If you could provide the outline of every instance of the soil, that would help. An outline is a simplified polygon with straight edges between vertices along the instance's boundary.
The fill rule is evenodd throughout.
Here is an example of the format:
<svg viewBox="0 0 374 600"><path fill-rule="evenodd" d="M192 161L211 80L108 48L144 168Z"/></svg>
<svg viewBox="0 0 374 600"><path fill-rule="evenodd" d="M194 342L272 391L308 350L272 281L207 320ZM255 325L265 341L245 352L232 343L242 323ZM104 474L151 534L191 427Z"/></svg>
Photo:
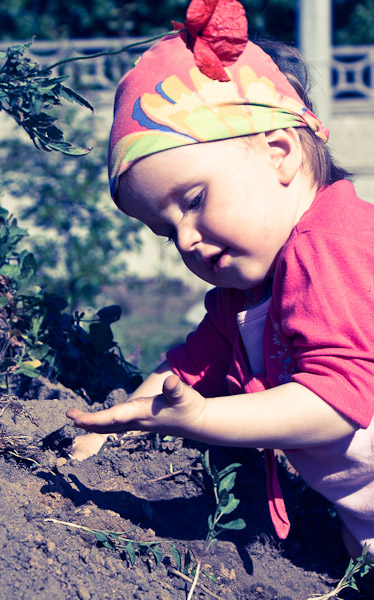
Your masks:
<svg viewBox="0 0 374 600"><path fill-rule="evenodd" d="M127 533L128 538L144 542L173 541L184 559L188 552L197 558L202 549L207 530L207 517L216 509L209 477L201 469L198 453L206 448L180 440L167 440L148 435L124 438L121 442L108 443L98 455L81 462L74 461L68 455L75 432L64 413L71 406L89 408L84 398L61 386L38 378L27 397L3 397L0 401L0 491L0 543L2 547L0 570L0 600L19 600L181 600L186 598L191 584L176 573L176 563L168 543L161 544L162 558L158 567L151 552L137 554L134 566L124 550L109 549L88 530L107 530ZM262 600L306 600L314 594L326 593L343 574L348 562L340 537L338 519L331 505L309 488L283 464L279 464L279 475L292 525L289 537L284 541L277 540L271 524L266 503L263 453L257 450L241 451L212 447L210 451L212 463L221 468L233 462L241 462L234 493L241 501L232 518L243 518L248 525L243 531L225 533L203 559L204 570L214 576L215 582L202 573L199 580L209 591L196 587L193 599ZM341 592L341 599L374 599L373 585L364 577L359 591ZM124 400L126 396L122 390L116 390L107 397L105 406ZM88 528L75 528L60 521Z"/></svg>

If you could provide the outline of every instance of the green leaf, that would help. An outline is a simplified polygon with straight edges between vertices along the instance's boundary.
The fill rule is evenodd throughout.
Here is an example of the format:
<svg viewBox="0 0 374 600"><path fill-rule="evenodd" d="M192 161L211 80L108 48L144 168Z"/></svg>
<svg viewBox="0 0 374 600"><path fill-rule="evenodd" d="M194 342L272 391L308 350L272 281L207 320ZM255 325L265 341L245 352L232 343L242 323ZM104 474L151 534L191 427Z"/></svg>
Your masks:
<svg viewBox="0 0 374 600"><path fill-rule="evenodd" d="M134 547L131 541L129 541L125 546L131 565L134 566L136 559L136 555Z"/></svg>
<svg viewBox="0 0 374 600"><path fill-rule="evenodd" d="M202 570L202 573L211 581L216 584L218 584L219 583L217 579L211 574L207 571L206 570Z"/></svg>
<svg viewBox="0 0 374 600"><path fill-rule="evenodd" d="M219 474L218 470L214 464L211 465L212 477L214 484L218 485L219 479Z"/></svg>
<svg viewBox="0 0 374 600"><path fill-rule="evenodd" d="M21 364L16 370L15 373L17 374L21 374L31 378L38 377L40 374L35 368L25 364Z"/></svg>
<svg viewBox="0 0 374 600"><path fill-rule="evenodd" d="M229 491L233 488L235 484L235 480L237 475L237 471L234 471L225 476L224 478L219 481L218 490L219 497L220 495L223 490L225 490Z"/></svg>
<svg viewBox="0 0 374 600"><path fill-rule="evenodd" d="M0 274L10 278L11 279L18 279L20 276L21 272L18 266L19 265L9 264L4 264L0 269Z"/></svg>
<svg viewBox="0 0 374 600"><path fill-rule="evenodd" d="M56 142L54 143L52 142L46 144L46 148L53 150L58 151L69 156L85 156L91 152L92 148L86 148L78 147L66 142Z"/></svg>
<svg viewBox="0 0 374 600"><path fill-rule="evenodd" d="M113 343L113 334L109 326L101 322L99 323L92 323L90 324L88 337L94 348L95 352L104 352L108 350L112 347Z"/></svg>
<svg viewBox="0 0 374 600"><path fill-rule="evenodd" d="M223 524L221 523L217 523L217 528L221 530L240 530L245 528L246 524L244 520L240 518L237 519Z"/></svg>
<svg viewBox="0 0 374 600"><path fill-rule="evenodd" d="M209 454L209 450L208 448L204 454L203 454L199 452L199 459L204 469L207 473L208 475L212 476L212 473L210 467Z"/></svg>
<svg viewBox="0 0 374 600"><path fill-rule="evenodd" d="M45 305L48 311L53 311L60 312L64 310L68 306L68 302L63 298L57 294L53 294L45 293L44 298Z"/></svg>
<svg viewBox="0 0 374 600"><path fill-rule="evenodd" d="M238 468L242 466L241 463L232 463L225 468L219 472L219 478L221 479L233 471L238 469Z"/></svg>
<svg viewBox="0 0 374 600"><path fill-rule="evenodd" d="M94 532L93 532L95 537L99 542L103 543L108 541L108 536L104 533L101 531L96 531Z"/></svg>
<svg viewBox="0 0 374 600"><path fill-rule="evenodd" d="M71 89L65 86L61 86L61 96L62 96L66 99L71 102L75 102L89 109L93 112L94 110L93 106L84 98L78 94L78 93Z"/></svg>
<svg viewBox="0 0 374 600"><path fill-rule="evenodd" d="M229 514L235 510L238 506L240 504L240 500L235 498L233 494L229 494L229 496L228 501L226 505L222 507L220 506L221 513L225 514Z"/></svg>
<svg viewBox="0 0 374 600"><path fill-rule="evenodd" d="M228 491L224 489L221 493L219 497L218 508L224 507L228 504L229 500L229 493Z"/></svg>
<svg viewBox="0 0 374 600"><path fill-rule="evenodd" d="M0 299L0 308L2 308L6 306L8 302L8 298L5 296L1 296Z"/></svg>
<svg viewBox="0 0 374 600"><path fill-rule="evenodd" d="M21 277L24 278L28 278L34 275L37 269L37 265L34 256L31 252L27 252L22 258L20 262Z"/></svg>
<svg viewBox="0 0 374 600"><path fill-rule="evenodd" d="M27 230L24 229L19 227L16 225L11 225L9 229L9 233L10 237L16 237L20 236L22 237L27 236L29 235L27 231Z"/></svg>
<svg viewBox="0 0 374 600"><path fill-rule="evenodd" d="M112 305L103 308L96 312L102 322L108 325L120 319L122 312L121 306L116 305Z"/></svg>
<svg viewBox="0 0 374 600"><path fill-rule="evenodd" d="M158 546L157 545L154 549L150 544L148 547L149 551L153 554L155 559L156 565L157 566L161 563L163 556L162 552Z"/></svg>
<svg viewBox="0 0 374 600"><path fill-rule="evenodd" d="M182 559L179 551L175 545L174 543L173 543L170 548L170 552L172 555L174 559L176 566L177 570L181 571Z"/></svg>
<svg viewBox="0 0 374 600"><path fill-rule="evenodd" d="M356 583L353 578L351 579L353 580L349 581L349 587L355 590L355 591L359 591L359 589Z"/></svg>
<svg viewBox="0 0 374 600"><path fill-rule="evenodd" d="M5 59L7 57L7 53L3 51L0 51L0 60Z"/></svg>
<svg viewBox="0 0 374 600"><path fill-rule="evenodd" d="M29 354L32 359L36 359L43 360L48 353L50 349L49 345L47 344L36 344L36 345L29 349Z"/></svg>
<svg viewBox="0 0 374 600"><path fill-rule="evenodd" d="M190 551L188 550L187 550L184 555L184 560L183 573L184 575L188 575L192 560L191 557Z"/></svg>

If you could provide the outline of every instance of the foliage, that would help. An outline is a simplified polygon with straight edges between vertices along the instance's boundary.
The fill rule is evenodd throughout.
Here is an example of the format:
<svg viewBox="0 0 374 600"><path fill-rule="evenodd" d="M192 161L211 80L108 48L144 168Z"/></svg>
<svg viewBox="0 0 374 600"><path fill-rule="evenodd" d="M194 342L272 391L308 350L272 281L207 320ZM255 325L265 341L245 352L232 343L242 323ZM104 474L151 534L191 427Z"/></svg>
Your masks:
<svg viewBox="0 0 374 600"><path fill-rule="evenodd" d="M156 567L160 564L164 557L162 549L162 546L166 546L169 552L176 562L177 569L181 569L182 562L182 558L180 553L173 542L169 540L153 541L139 541L128 537L128 534L138 528L136 527L126 532L116 532L108 530L93 529L72 523L51 518L48 518L44 521L63 524L71 527L85 531L93 535L101 545L110 550L116 550L125 553L128 560L132 567L135 564L137 555L151 554L155 561Z"/></svg>
<svg viewBox="0 0 374 600"><path fill-rule="evenodd" d="M321 596L314 596L307 600L339 600L338 594L343 590L349 588L359 591L355 579L358 575L362 577L368 574L370 570L374 567L374 559L368 552L367 546L365 544L361 556L355 560L351 559L344 575L333 590Z"/></svg>
<svg viewBox="0 0 374 600"><path fill-rule="evenodd" d="M18 243L28 234L5 209L0 209L0 388L9 393L11 387L20 385L19 376L33 377L44 375L53 380L58 380L71 389L84 389L90 400L102 399L112 389L120 386L132 392L141 382L141 378L136 368L125 360L117 344L113 339L111 324L121 317L121 308L117 306L106 307L98 311L96 318L89 322L88 331L81 326L84 313L76 313L63 312L68 308L68 304L63 298L47 292L32 284L36 269L36 262L32 253L26 250L18 251Z"/></svg>
<svg viewBox="0 0 374 600"><path fill-rule="evenodd" d="M50 69L43 69L24 55L32 43L31 41L24 44L17 44L11 47L5 52L0 52L0 59L3 63L0 69L0 111L3 110L14 119L19 126L23 128L32 140L36 147L47 151L56 150L69 155L80 156L89 153L89 149L77 148L68 142L64 141L63 132L55 125L56 117L51 114L51 109L56 106L60 106L62 98L82 105L93 110L89 102L71 89L62 84L69 76L50 77L51 73Z"/></svg>
<svg viewBox="0 0 374 600"><path fill-rule="evenodd" d="M59 39L76 38L146 36L170 29L171 19L183 22L189 0L160 0L155 11L153 0L129 0L125 2L121 0L73 0L68 1L62 0L19 0L11 3L6 0L0 0L0 40L20 40L29 39L35 35L39 39L55 40ZM297 38L297 0L242 0L252 31L266 36L270 35L286 42L295 42ZM333 0L335 32L334 44L369 44L374 42L373 13L374 15L373 0Z"/></svg>
<svg viewBox="0 0 374 600"><path fill-rule="evenodd" d="M171 19L183 20L189 0L161 0L157 5L157 11L152 0L143 0L143 2L116 0L59 0L20 0L10 3L6 0L0 0L0 38L4 40L18 40L29 39L34 35L41 39L50 39L48 40L76 38L111 37L124 37L128 35L148 35L154 32L170 29Z"/></svg>
<svg viewBox="0 0 374 600"><path fill-rule="evenodd" d="M125 252L138 244L136 233L140 227L139 223L119 212L109 197L106 170L106 144L98 140L93 151L82 160L77 160L66 158L62 160L58 153L30 153L28 144L15 136L0 143L0 154L2 166L1 184L4 191L17 206L17 215L32 226L33 233L29 246L38 258L39 264L38 275L42 285L68 299L73 308L84 305L94 305L97 295L104 285L120 282L126 269ZM75 114L67 113L65 121L65 129L78 131L79 136L88 137L92 123L86 120L82 123Z"/></svg>
<svg viewBox="0 0 374 600"><path fill-rule="evenodd" d="M0 0L0 40L17 40L28 39L35 35L39 39L51 39L109 37L148 36L167 31L171 25L171 20L184 21L189 0L160 0L155 11L153 0L130 0L125 3L121 0L95 0L91 2L79 0L72 0L68 3L63 0L41 0L37 2L29 0L19 0L11 5L4 0ZM248 14L252 29L262 34L274 36L285 41L294 41L296 34L296 16L297 0L241 0Z"/></svg>
<svg viewBox="0 0 374 600"><path fill-rule="evenodd" d="M222 523L221 519L232 513L238 506L240 502L231 491L234 487L237 474L237 469L242 465L239 463L232 463L219 472L214 465L210 465L209 452L209 448L204 454L200 454L200 460L205 470L212 480L214 493L216 504L216 509L214 514L208 516L208 532L204 544L203 549L197 562L197 566L193 583L190 589L187 600L191 600L200 572L203 558L217 538L222 532L229 531L237 531L245 528L246 524L244 520L240 518Z"/></svg>
<svg viewBox="0 0 374 600"><path fill-rule="evenodd" d="M341 44L374 44L374 0L367 0L359 2L356 0L335 0L334 5L334 43L338 45Z"/></svg>
<svg viewBox="0 0 374 600"><path fill-rule="evenodd" d="M133 566L136 560L136 556L147 553L153 555L157 567L163 559L162 545L166 545L168 551L175 561L176 569L170 568L171 572L192 583L187 600L191 600L195 589L198 584L200 572L204 573L208 578L216 582L215 578L209 573L201 570L203 558L217 538L223 531L237 531L246 527L244 520L240 518L222 523L221 519L232 513L238 506L240 502L231 491L234 487L237 471L241 464L235 463L229 465L220 471L215 466L210 464L209 449L203 454L199 453L200 461L208 475L212 479L216 508L214 514L208 516L208 531L201 554L196 563L190 550L185 551L183 557L173 541L168 540L150 541L138 541L128 537L128 532L116 532L108 530L92 529L76 524L51 518L45 519L45 521L62 524L88 532L95 536L96 540L109 550L117 550L125 553L129 563ZM212 596L217 597L215 594L211 593Z"/></svg>

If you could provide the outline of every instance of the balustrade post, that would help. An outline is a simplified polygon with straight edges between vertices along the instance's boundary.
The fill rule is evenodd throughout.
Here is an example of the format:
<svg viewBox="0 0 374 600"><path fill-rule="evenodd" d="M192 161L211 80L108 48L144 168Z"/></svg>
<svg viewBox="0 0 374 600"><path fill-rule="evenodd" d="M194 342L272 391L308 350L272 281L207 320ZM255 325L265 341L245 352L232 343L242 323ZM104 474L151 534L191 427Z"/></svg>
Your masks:
<svg viewBox="0 0 374 600"><path fill-rule="evenodd" d="M314 84L311 93L311 97L317 114L324 123L328 124L331 112L331 76L330 72L331 66L331 13L332 9L330 0L299 0L299 46L308 65Z"/></svg>

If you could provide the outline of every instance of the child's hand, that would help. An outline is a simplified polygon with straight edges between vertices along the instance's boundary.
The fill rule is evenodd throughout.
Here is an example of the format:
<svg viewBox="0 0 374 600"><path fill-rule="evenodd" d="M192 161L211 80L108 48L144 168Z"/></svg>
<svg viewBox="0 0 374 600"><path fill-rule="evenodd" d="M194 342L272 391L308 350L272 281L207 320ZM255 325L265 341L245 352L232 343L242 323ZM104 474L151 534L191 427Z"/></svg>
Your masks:
<svg viewBox="0 0 374 600"><path fill-rule="evenodd" d="M79 435L74 439L70 456L75 460L82 461L98 453L108 438L108 435L95 433L87 433L89 434Z"/></svg>
<svg viewBox="0 0 374 600"><path fill-rule="evenodd" d="M206 408L206 399L190 387L181 382L177 375L171 375L165 379L162 394L147 398L138 398L96 413L83 412L77 409L70 409L66 415L73 420L76 426L97 433L123 433L129 430L149 431L194 439L198 439L203 422Z"/></svg>

